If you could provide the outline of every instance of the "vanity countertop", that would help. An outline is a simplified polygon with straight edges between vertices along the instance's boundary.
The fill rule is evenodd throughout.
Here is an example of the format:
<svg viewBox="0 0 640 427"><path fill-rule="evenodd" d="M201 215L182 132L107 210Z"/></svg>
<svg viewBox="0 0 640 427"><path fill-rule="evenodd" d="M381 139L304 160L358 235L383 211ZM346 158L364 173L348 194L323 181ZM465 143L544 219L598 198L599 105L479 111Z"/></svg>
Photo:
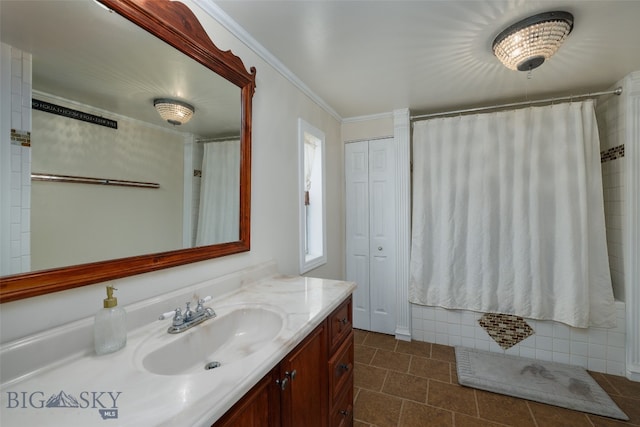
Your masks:
<svg viewBox="0 0 640 427"><path fill-rule="evenodd" d="M58 361L3 384L1 390L0 424L7 427L22 425L57 426L209 426L221 416L352 293L356 285L350 282L293 276L274 275L245 285L236 290L206 304L219 312L220 319L230 307L263 306L282 314L283 325L279 336L250 355L228 366L184 375L159 375L146 371L140 362L142 349L150 340L175 339L176 335L165 332L171 321L155 321L129 332L126 348L101 357L91 354L71 356L67 360ZM213 319L194 327L199 328L219 319ZM46 407L49 402L57 407Z"/></svg>

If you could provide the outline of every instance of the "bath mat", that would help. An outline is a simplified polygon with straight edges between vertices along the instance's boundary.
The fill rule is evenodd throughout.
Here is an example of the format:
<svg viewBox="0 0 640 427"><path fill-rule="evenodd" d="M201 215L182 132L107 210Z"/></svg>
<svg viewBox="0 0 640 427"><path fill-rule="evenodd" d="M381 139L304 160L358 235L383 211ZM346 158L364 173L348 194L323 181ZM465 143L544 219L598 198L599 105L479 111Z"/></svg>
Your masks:
<svg viewBox="0 0 640 427"><path fill-rule="evenodd" d="M550 362L456 346L455 351L458 380L461 385L580 411L623 420L629 419L609 396L583 368L554 362Z"/></svg>

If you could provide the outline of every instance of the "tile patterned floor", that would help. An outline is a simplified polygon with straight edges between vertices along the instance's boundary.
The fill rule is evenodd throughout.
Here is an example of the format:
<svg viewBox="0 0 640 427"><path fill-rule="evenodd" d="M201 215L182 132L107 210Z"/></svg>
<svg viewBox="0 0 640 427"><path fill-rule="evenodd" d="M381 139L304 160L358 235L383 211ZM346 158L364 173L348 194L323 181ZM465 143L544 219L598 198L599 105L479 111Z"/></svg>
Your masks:
<svg viewBox="0 0 640 427"><path fill-rule="evenodd" d="M597 373L590 373L629 417L630 421L625 422L460 386L457 381L454 351L452 347L422 342L410 342L398 341L393 336L355 330L354 427L423 426L488 427L508 426L521 427L607 427L640 426L640 383L630 381L622 377Z"/></svg>

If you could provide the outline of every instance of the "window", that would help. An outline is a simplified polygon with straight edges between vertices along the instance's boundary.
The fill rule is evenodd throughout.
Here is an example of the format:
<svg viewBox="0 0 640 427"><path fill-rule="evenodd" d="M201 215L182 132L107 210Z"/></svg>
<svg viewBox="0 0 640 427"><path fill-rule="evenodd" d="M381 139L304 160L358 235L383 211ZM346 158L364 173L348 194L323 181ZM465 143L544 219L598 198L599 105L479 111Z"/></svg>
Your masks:
<svg viewBox="0 0 640 427"><path fill-rule="evenodd" d="M299 118L298 134L299 146L299 181L300 267L301 274L305 273L326 263L325 176L325 138L324 133Z"/></svg>

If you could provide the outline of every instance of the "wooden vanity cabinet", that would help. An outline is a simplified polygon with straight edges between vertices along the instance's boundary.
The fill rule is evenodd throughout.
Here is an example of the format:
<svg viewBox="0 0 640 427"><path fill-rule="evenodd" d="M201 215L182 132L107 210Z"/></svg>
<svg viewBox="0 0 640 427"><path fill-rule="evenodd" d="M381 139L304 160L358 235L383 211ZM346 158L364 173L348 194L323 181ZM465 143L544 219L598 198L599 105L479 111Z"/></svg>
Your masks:
<svg viewBox="0 0 640 427"><path fill-rule="evenodd" d="M326 338L326 326L323 322L295 349L281 362L280 367L281 382L288 380L288 384L284 384L281 396L281 427L297 427L301 426L316 427L323 427L327 425L326 419L328 414L327 403L327 378L324 374L327 361Z"/></svg>
<svg viewBox="0 0 640 427"><path fill-rule="evenodd" d="M352 299L350 295L346 300L315 329L268 374L214 424L213 427L316 427L337 426L344 427L353 425L353 354Z"/></svg>
<svg viewBox="0 0 640 427"><path fill-rule="evenodd" d="M273 391L274 385L278 378L279 372L278 366L264 377L239 401L214 424L215 427L237 427L241 426L264 427L273 427L280 426L280 395L277 391Z"/></svg>
<svg viewBox="0 0 640 427"><path fill-rule="evenodd" d="M353 382L354 360L354 334L352 324L352 298L350 297L328 317L330 333L329 341L330 345L327 376L329 380L330 412L329 422L331 427L344 427L353 425Z"/></svg>

